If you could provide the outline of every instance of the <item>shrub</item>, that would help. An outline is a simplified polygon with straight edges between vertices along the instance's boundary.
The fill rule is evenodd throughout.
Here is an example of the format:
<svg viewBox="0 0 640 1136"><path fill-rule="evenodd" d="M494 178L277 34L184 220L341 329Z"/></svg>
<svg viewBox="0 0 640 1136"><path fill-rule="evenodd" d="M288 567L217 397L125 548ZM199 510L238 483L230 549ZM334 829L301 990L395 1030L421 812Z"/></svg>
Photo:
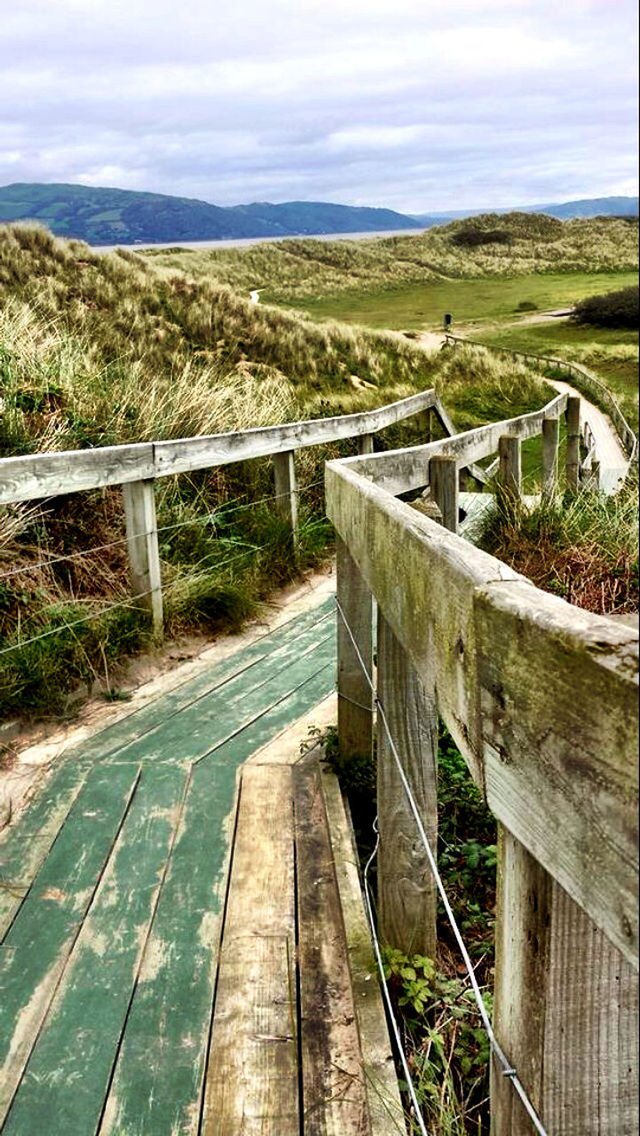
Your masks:
<svg viewBox="0 0 640 1136"><path fill-rule="evenodd" d="M459 230L452 235L451 241L454 245L462 247L475 247L488 244L509 244L511 241L511 234L505 229L485 229L475 226L469 226Z"/></svg>
<svg viewBox="0 0 640 1136"><path fill-rule="evenodd" d="M525 300L520 302L515 310L519 312L538 311L538 305L532 301Z"/></svg>
<svg viewBox="0 0 640 1136"><path fill-rule="evenodd" d="M639 325L639 291L638 286L633 286L616 291L592 296L579 302L575 307L571 317L577 323L602 327L631 328L636 329Z"/></svg>

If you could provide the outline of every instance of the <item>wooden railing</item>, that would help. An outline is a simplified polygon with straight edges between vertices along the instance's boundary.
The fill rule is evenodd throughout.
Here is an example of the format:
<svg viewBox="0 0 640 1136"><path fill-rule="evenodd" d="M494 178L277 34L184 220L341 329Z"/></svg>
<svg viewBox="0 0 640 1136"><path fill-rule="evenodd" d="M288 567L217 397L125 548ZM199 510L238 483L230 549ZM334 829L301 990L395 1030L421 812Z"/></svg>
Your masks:
<svg viewBox="0 0 640 1136"><path fill-rule="evenodd" d="M327 512L337 531L338 663L338 729L344 759L370 753L374 732L372 605L377 604L377 695L427 834L433 842L437 829L436 772L438 717L445 722L499 825L494 1030L547 1132L567 1136L637 1132L637 827L637 630L572 607L456 535L459 467L499 450L500 476L515 494L520 488L520 440L542 432L545 486L552 487L557 473L558 414L567 411L567 482L577 488L580 440L579 399L558 397L543 410L415 448L328 463L326 473ZM434 953L436 901L432 879L385 728L378 712L379 914L381 937L406 951ZM518 1136L533 1130L508 1076L494 1060L490 1090L494 1136ZM442 517L442 525L396 497L428 485Z"/></svg>
<svg viewBox="0 0 640 1136"><path fill-rule="evenodd" d="M162 589L154 490L156 478L268 456L273 462L276 507L296 532L298 499L294 459L296 449L356 438L360 454L372 452L375 433L415 415L426 415L425 434L430 438L432 413L446 433L454 428L433 388L368 412L192 438L0 458L0 506L109 486L122 485L132 594L151 615L155 632L161 633L163 620ZM476 469L478 479L485 477Z"/></svg>
<svg viewBox="0 0 640 1136"><path fill-rule="evenodd" d="M479 341L446 333L445 342L449 344L468 345L482 347L486 350L516 359L521 359L533 363L543 363L567 374L568 380L584 393L591 396L594 400L610 417L623 447L626 451L631 465L638 465L638 439L623 413L617 400L610 390L585 368L576 363L550 356L484 344Z"/></svg>

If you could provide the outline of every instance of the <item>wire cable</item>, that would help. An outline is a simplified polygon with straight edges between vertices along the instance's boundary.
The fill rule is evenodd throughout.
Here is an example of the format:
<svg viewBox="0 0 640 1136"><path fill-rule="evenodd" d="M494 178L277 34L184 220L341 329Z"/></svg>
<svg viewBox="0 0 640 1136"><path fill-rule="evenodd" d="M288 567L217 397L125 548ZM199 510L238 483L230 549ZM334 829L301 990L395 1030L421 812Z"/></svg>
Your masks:
<svg viewBox="0 0 640 1136"><path fill-rule="evenodd" d="M485 1006L472 963L443 884L434 854L425 830L388 723L385 712L345 614L336 596L336 608L342 620L374 699L398 772L426 854L433 877L468 974L480 1016L492 1050L501 1067L502 1074L510 1080L539 1136L548 1136L514 1068L508 1060L495 1035Z"/></svg>

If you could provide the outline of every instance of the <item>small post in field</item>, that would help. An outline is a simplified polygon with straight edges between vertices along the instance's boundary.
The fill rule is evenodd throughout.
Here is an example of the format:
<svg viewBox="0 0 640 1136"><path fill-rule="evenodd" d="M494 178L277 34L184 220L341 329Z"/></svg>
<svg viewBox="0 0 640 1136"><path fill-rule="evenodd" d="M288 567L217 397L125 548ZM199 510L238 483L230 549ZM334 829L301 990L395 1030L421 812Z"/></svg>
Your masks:
<svg viewBox="0 0 640 1136"><path fill-rule="evenodd" d="M522 485L521 448L521 439L513 435L504 435L499 438L498 452L499 458L499 480L506 491L516 500L520 498Z"/></svg>
<svg viewBox="0 0 640 1136"><path fill-rule="evenodd" d="M343 758L368 757L373 753L373 694L363 667L370 677L373 673L373 646L372 642L373 610L372 596L346 545L340 537L336 538L336 593L340 608L337 613L337 662L338 722L339 748ZM357 645L357 652L352 642L351 634Z"/></svg>
<svg viewBox="0 0 640 1136"><path fill-rule="evenodd" d="M140 606L147 610L151 617L154 635L161 636L163 628L163 609L154 489L154 479L147 479L122 485L132 595L139 600Z"/></svg>
<svg viewBox="0 0 640 1136"><path fill-rule="evenodd" d="M288 523L291 529L294 545L297 540L298 518L298 495L293 450L272 455L275 486L275 506L277 511Z"/></svg>
<svg viewBox="0 0 640 1136"><path fill-rule="evenodd" d="M543 419L542 428L542 459L543 493L548 496L552 496L557 486L559 431L559 419L555 417Z"/></svg>
<svg viewBox="0 0 640 1136"><path fill-rule="evenodd" d="M408 955L423 954L433 959L436 951L436 890L426 854L416 832L415 819L409 806L384 724L379 712L377 726L377 804L380 841L378 856L378 906L380 931L383 942L398 948ZM377 656L377 692L392 736L400 756L431 846L435 850L437 837L437 804L436 781L438 719L435 695L435 667L433 671L434 686L428 692L382 613L378 611Z"/></svg>
<svg viewBox="0 0 640 1136"><path fill-rule="evenodd" d="M458 477L457 462L455 458L450 456L436 456L429 461L429 480L431 492L431 497L439 507L442 517L442 525L456 534L458 530Z"/></svg>
<svg viewBox="0 0 640 1136"><path fill-rule="evenodd" d="M566 413L567 435L566 462L566 476L568 489L573 492L577 492L579 485L580 451L581 434L580 429L580 398L575 396L568 396Z"/></svg>

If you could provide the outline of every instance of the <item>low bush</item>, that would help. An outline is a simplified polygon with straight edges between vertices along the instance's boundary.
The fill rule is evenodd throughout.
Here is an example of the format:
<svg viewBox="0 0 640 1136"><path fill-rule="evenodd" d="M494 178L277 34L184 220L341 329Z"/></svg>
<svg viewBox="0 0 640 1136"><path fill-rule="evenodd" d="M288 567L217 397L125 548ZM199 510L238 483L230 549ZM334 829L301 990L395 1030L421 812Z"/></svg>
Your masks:
<svg viewBox="0 0 640 1136"><path fill-rule="evenodd" d="M511 235L507 229L485 229L473 226L461 229L451 235L451 243L459 247L476 247L489 244L507 244L511 243Z"/></svg>
<svg viewBox="0 0 640 1136"><path fill-rule="evenodd" d="M570 318L577 323L601 327L623 328L638 329L640 322L639 291L638 285L616 291L589 297L577 303Z"/></svg>

